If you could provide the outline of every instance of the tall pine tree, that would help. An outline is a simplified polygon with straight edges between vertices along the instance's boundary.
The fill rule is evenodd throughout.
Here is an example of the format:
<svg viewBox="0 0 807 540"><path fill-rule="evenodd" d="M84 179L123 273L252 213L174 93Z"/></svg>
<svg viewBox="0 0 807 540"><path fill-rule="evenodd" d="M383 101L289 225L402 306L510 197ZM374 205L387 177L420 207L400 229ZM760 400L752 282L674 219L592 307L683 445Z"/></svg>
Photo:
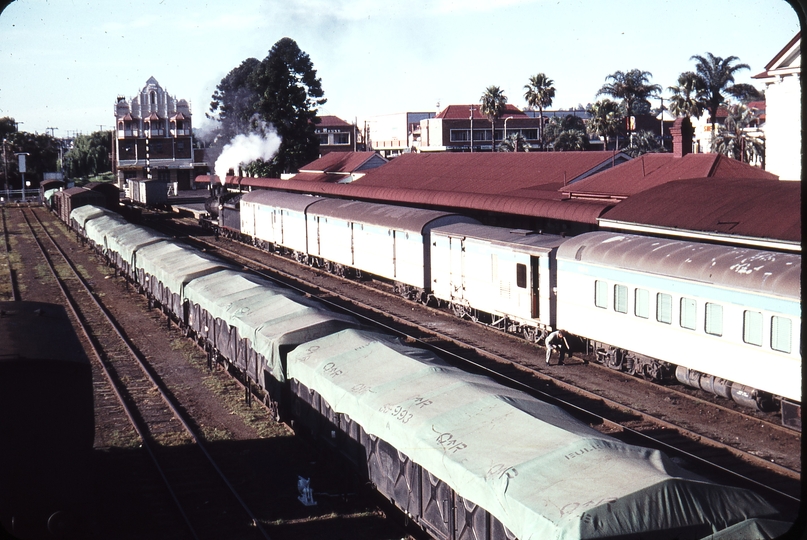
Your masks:
<svg viewBox="0 0 807 540"><path fill-rule="evenodd" d="M315 133L318 108L326 102L319 78L308 55L300 50L296 42L289 38L283 38L274 45L264 60L248 59L228 74L217 87L210 106L211 118L220 121L220 133L216 146L223 146L239 133L261 132L267 124L271 124L283 141L276 156L270 162L253 162L248 168L249 172L262 176L277 177L282 173L297 171L300 166L317 158L319 153L319 140Z"/></svg>

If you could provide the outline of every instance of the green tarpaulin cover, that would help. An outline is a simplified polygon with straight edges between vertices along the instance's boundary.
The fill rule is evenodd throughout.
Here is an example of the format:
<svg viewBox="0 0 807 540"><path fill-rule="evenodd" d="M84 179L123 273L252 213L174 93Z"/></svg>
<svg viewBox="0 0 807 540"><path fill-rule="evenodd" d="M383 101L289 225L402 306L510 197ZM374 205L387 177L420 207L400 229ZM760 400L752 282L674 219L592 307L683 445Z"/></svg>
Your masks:
<svg viewBox="0 0 807 540"><path fill-rule="evenodd" d="M494 384L490 379L461 372L428 352L402 345L395 338L351 329L302 345L288 355L288 376L319 392L335 411L348 415L370 434L380 437L453 488L458 494L487 509L521 540L597 538L623 538L632 534L645 538L699 538L747 518L775 515L775 509L753 492L711 484L680 468L658 451L625 444L601 434L557 408L523 393Z"/></svg>

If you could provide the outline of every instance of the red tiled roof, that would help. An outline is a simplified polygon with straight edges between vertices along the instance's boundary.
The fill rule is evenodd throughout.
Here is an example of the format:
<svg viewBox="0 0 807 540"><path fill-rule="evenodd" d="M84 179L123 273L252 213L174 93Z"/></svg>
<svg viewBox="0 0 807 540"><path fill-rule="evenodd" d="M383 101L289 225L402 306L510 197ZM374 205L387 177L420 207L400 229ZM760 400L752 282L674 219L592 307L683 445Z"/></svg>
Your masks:
<svg viewBox="0 0 807 540"><path fill-rule="evenodd" d="M335 116L329 115L319 116L320 121L316 126L327 127L351 127L351 124Z"/></svg>
<svg viewBox="0 0 807 540"><path fill-rule="evenodd" d="M485 120L488 118L482 114L480 110L480 104L470 104L468 105L449 105L437 114L435 118L442 119L464 119L466 120L470 118L470 109L473 108L473 116L475 120ZM511 104L507 104L506 109L501 118L509 116L519 116L528 117L525 113Z"/></svg>
<svg viewBox="0 0 807 540"><path fill-rule="evenodd" d="M801 182L779 181L774 182L757 178L734 178L698 178L682 180L661 185L631 196L603 214L601 220L645 225L657 227L796 242L801 242Z"/></svg>
<svg viewBox="0 0 807 540"><path fill-rule="evenodd" d="M493 195L515 195L523 197L560 199L562 195L557 190L565 184L611 163L613 152L541 152L519 153L488 152L468 153L414 153L401 155L383 166L370 171L355 183L364 186Z"/></svg>
<svg viewBox="0 0 807 540"><path fill-rule="evenodd" d="M299 172L293 176L294 181L317 182L338 182L339 180L347 178L347 175L342 175L330 174L323 172Z"/></svg>
<svg viewBox="0 0 807 540"><path fill-rule="evenodd" d="M561 220L596 225L598 218L613 204L596 201L576 200L552 198L531 198L519 196L419 190L389 187L359 185L359 180L349 184L340 184L320 182L297 181L296 177L289 180L264 178L246 179L240 184L260 188L348 198L390 204L402 204L458 211L465 210L482 210L498 213ZM210 181L210 177L205 175L196 176L196 183L206 183Z"/></svg>
<svg viewBox="0 0 807 540"><path fill-rule="evenodd" d="M649 153L561 188L561 191L568 193L573 197L627 197L666 183L683 179L696 178L754 178L771 181L778 180L778 176L758 168L718 154L688 154L678 159L670 153Z"/></svg>
<svg viewBox="0 0 807 540"><path fill-rule="evenodd" d="M378 155L372 151L364 152L331 152L312 162L305 165L300 168L300 172L318 172L341 173L350 173L357 170L368 161Z"/></svg>

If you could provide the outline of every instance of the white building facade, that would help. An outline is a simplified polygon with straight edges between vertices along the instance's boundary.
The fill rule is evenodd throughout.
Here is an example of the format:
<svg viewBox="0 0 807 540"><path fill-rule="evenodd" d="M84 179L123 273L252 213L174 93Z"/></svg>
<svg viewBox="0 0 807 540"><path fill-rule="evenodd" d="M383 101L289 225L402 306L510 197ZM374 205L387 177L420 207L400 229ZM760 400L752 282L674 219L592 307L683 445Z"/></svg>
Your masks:
<svg viewBox="0 0 807 540"><path fill-rule="evenodd" d="M801 113L800 49L800 31L766 67L764 72L753 77L765 83L766 107L766 121L763 127L766 139L766 170L779 176L781 180L801 181L802 166Z"/></svg>

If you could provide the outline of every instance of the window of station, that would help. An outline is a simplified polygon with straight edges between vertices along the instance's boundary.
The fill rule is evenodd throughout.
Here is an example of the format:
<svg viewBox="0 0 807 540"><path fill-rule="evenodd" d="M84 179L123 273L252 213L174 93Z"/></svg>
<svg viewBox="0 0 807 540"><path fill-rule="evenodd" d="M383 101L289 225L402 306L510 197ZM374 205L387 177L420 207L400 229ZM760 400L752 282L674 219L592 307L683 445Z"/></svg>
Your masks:
<svg viewBox="0 0 807 540"><path fill-rule="evenodd" d="M680 298L680 315L679 319L681 328L695 330L697 325L697 304L694 299L684 298Z"/></svg>
<svg viewBox="0 0 807 540"><path fill-rule="evenodd" d="M517 286L520 288L527 288L527 269L526 265L522 264L517 264L516 267Z"/></svg>
<svg viewBox="0 0 807 540"><path fill-rule="evenodd" d="M614 285L614 310L620 313L626 314L628 311L628 288L623 285Z"/></svg>
<svg viewBox="0 0 807 540"><path fill-rule="evenodd" d="M771 319L771 348L774 350L786 353L791 353L791 344L792 322L790 319L777 316L773 316Z"/></svg>
<svg viewBox="0 0 807 540"><path fill-rule="evenodd" d="M717 336L722 336L723 330L723 309L721 305L710 303L706 303L705 310L705 333Z"/></svg>
<svg viewBox="0 0 807 540"><path fill-rule="evenodd" d="M637 317L648 319L649 317L649 294L647 290L637 288L635 291L634 312Z"/></svg>
<svg viewBox="0 0 807 540"><path fill-rule="evenodd" d="M608 303L608 285L605 281L595 280L595 306L600 308L607 309Z"/></svg>
<svg viewBox="0 0 807 540"><path fill-rule="evenodd" d="M762 346L763 338L763 318L760 312L744 311L743 334L743 341L746 343L759 346Z"/></svg>
<svg viewBox="0 0 807 540"><path fill-rule="evenodd" d="M658 293L656 301L656 317L657 321L662 323L671 324L672 320L672 299L671 295L663 293Z"/></svg>

